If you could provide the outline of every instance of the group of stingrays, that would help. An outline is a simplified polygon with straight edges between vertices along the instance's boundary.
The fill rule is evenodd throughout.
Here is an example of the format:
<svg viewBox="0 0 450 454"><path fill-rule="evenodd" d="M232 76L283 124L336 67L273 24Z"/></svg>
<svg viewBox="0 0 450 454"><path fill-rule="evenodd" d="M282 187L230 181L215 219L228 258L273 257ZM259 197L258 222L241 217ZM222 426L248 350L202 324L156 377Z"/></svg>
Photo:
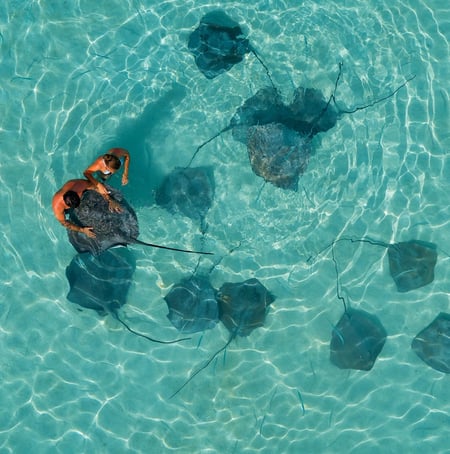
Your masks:
<svg viewBox="0 0 450 454"><path fill-rule="evenodd" d="M335 95L342 72L341 62L332 95L327 99L316 89L300 87L294 92L293 102L288 105L283 102L266 66L237 23L221 11L213 11L202 18L198 27L190 36L188 46L199 69L210 80L229 70L249 53L253 54L263 66L270 80L271 86L260 90L239 108L228 126L197 147L187 166L176 168L164 181L156 193L156 203L170 211L200 220L202 234L206 232L205 216L213 200L214 182L210 167L190 167L199 151L222 133L231 130L235 139L247 145L250 163L254 172L268 182L283 189L296 190L299 176L306 171L313 136L333 128L340 117L375 105L393 96L415 76L409 78L393 92L367 105L350 109L338 109ZM106 210L101 208L102 199L93 193L83 201L83 206L72 213L77 222L96 223L97 240L83 238L75 232L69 236L79 254L66 269L71 288L68 298L79 305L110 313L130 331L155 342L169 343L187 340L160 341L132 330L119 316L117 311L125 302L135 265L132 258L122 250L110 247L120 244L138 243L190 253L211 254L207 252L186 250L146 243L137 239L139 232L136 215L117 190L111 193L124 209L120 215L113 214L114 221L105 222ZM208 275L197 276L195 272L175 285L164 298L169 308L168 318L181 333L201 332L214 327L220 319L231 333L226 344L212 355L209 360L194 372L171 396L175 396L225 349L236 336L248 336L255 328L263 326L268 309L276 297L255 278L239 283L226 283L218 290L211 285ZM387 334L378 317L362 310L349 307L340 292L337 280L337 297L343 302L344 314L332 330L330 345L330 361L338 367L344 369L370 370L384 347ZM338 268L335 252L336 244L343 241L368 243L386 248L388 252L390 273L399 292L409 292L433 282L437 253L436 245L418 240L389 244L367 238L339 238L325 249L331 249L338 280ZM450 374L450 315L442 313L415 337L412 344L413 351L426 363L437 370ZM87 296L85 291L86 271L91 278L92 294ZM105 281L113 282L120 280L122 285L105 287Z"/></svg>

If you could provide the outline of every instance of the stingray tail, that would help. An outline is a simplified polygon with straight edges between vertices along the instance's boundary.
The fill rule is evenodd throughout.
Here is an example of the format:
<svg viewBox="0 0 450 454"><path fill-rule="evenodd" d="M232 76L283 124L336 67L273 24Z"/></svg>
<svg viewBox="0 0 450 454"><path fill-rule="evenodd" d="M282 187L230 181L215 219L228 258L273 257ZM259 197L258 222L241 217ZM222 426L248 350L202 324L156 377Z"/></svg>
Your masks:
<svg viewBox="0 0 450 454"><path fill-rule="evenodd" d="M339 62L338 66L339 70L337 77L335 81L333 93L330 96L325 106L318 115L311 123L310 131L306 136L311 138L314 134L314 130L316 126L329 109L331 103L333 102L337 108L335 96L337 89L342 73L343 62Z"/></svg>
<svg viewBox="0 0 450 454"><path fill-rule="evenodd" d="M334 242L331 249L332 251L332 261L333 259L336 275L336 290L337 298L342 301L344 308L344 312L347 313L347 306L346 302L344 298L340 293L339 275L338 266L335 255L334 248Z"/></svg>
<svg viewBox="0 0 450 454"><path fill-rule="evenodd" d="M344 110L339 108L336 101L336 93L338 86L342 73L343 62L339 62L339 71L334 85L334 89L326 105L312 124L311 131L309 135L312 135L313 128L320 120L326 112L330 105L332 101L335 106L340 114L352 114L358 111L363 110L376 105L392 97L401 89L405 86L412 80L417 76L415 75L410 77L402 84L398 87L392 92L387 95L372 102L366 105L358 106L351 110Z"/></svg>
<svg viewBox="0 0 450 454"><path fill-rule="evenodd" d="M191 339L189 338L183 338L171 341L164 341L152 338L148 336L138 332L129 327L129 325L120 318L118 314L114 311L112 314L116 320L120 322L128 331L140 337L142 337L152 342L164 344L170 344L177 343L183 341Z"/></svg>
<svg viewBox="0 0 450 454"><path fill-rule="evenodd" d="M344 308L344 312L348 314L348 308L345 300L343 296L341 295L340 290L339 277L338 264L335 256L335 252L334 247L338 242L343 241L359 242L368 243L373 245L385 247L389 247L389 245L380 241L369 239L371 238L362 237L364 238L359 239L345 238L341 238L332 242L331 244L332 258L334 264L336 275L336 290L337 298L342 301Z"/></svg>
<svg viewBox="0 0 450 454"><path fill-rule="evenodd" d="M334 264L336 275L336 288L337 298L342 301L344 308L345 313L347 313L347 306L346 302L344 298L340 292L339 275L338 266L337 260L335 254L335 250L334 248L336 244L342 241L349 241L353 243L359 242L366 243L382 247L389 247L389 244L376 240L366 237L360 238L358 239L343 237L334 241L321 250L316 256L311 256L307 259L307 263L309 263L331 247L332 259Z"/></svg>
<svg viewBox="0 0 450 454"><path fill-rule="evenodd" d="M402 84L393 91L387 95L381 98L377 99L370 103L366 105L356 107L351 110L342 110L338 107L336 102L335 95L337 87L337 84L341 75L342 63L340 63L339 66L340 68L339 75L336 81L335 88L334 92L330 99L332 99L335 105L338 109L340 113L352 114L358 111L363 110L367 108L372 107L392 97L400 90L416 77L416 75L413 75L405 80Z"/></svg>
<svg viewBox="0 0 450 454"><path fill-rule="evenodd" d="M155 244L144 242L138 239L134 238L133 241L135 243L147 246L163 249L175 251L180 252L196 254L209 255L214 255L214 253L210 252L197 251L180 249L178 248L169 247Z"/></svg>
<svg viewBox="0 0 450 454"><path fill-rule="evenodd" d="M268 77L273 88L277 90L277 89L273 81L268 68L256 51L252 46L250 46L250 50L263 67Z"/></svg>
<svg viewBox="0 0 450 454"><path fill-rule="evenodd" d="M310 255L307 260L307 263L311 263L318 257L326 251L331 248L336 244L342 241L349 241L352 243L367 243L369 244L387 248L391 245L382 241L376 240L369 237L356 238L346 237L342 237L335 240L330 243L322 249L315 255Z"/></svg>
<svg viewBox="0 0 450 454"><path fill-rule="evenodd" d="M186 385L190 382L203 370L208 367L211 362L223 351L225 350L234 338L236 334L231 334L229 339L225 345L215 352L205 364L194 372L183 384L181 387L180 387L169 397L170 399L177 395Z"/></svg>
<svg viewBox="0 0 450 454"><path fill-rule="evenodd" d="M184 168L189 168L199 151L205 146L218 137L223 133L229 130L233 127L232 125L228 125L220 131L210 138L197 147L187 166Z"/></svg>

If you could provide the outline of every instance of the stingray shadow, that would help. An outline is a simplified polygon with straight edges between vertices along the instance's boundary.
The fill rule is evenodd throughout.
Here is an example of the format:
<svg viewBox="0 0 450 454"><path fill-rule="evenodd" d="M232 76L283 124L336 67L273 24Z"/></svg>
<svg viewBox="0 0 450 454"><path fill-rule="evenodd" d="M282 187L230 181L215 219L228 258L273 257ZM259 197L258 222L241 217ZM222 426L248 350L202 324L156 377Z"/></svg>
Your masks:
<svg viewBox="0 0 450 454"><path fill-rule="evenodd" d="M123 187L124 195L136 206L149 206L153 204L153 193L160 183L164 176L158 165L158 161L153 158L156 154L156 149L161 152L158 146L149 143L148 137L164 122L171 118L174 107L186 96L186 89L177 83L173 83L171 89L154 102L146 105L142 112L137 118L123 120L116 132L114 138L106 142L105 149L120 146L130 151L131 159L129 178L131 183Z"/></svg>

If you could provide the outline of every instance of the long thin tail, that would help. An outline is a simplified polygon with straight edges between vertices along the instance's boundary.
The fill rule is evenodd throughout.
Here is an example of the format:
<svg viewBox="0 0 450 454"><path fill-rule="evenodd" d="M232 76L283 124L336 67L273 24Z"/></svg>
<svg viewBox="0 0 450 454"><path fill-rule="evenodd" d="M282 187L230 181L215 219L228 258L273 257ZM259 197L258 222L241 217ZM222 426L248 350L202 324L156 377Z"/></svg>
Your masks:
<svg viewBox="0 0 450 454"><path fill-rule="evenodd" d="M341 295L340 291L339 274L338 265L335 256L334 249L334 242L331 249L332 251L332 259L334 263L335 270L336 276L336 290L337 298L342 301L344 308L344 312L347 313L347 305L344 297Z"/></svg>
<svg viewBox="0 0 450 454"><path fill-rule="evenodd" d="M145 242L135 238L133 240L134 243L152 247L169 250L180 252L196 254L209 255L214 255L214 253L210 252L195 251L191 250L187 250L176 248L159 245Z"/></svg>
<svg viewBox="0 0 450 454"><path fill-rule="evenodd" d="M252 46L250 46L250 50L263 67L269 79L271 84L274 89L277 89L273 81L268 68L264 62L262 60L259 55L256 51Z"/></svg>
<svg viewBox="0 0 450 454"><path fill-rule="evenodd" d="M225 132L231 129L234 126L228 125L220 131L210 138L197 147L197 148L194 153L186 167L186 169L190 167L197 154L202 148Z"/></svg>
<svg viewBox="0 0 450 454"><path fill-rule="evenodd" d="M170 397L170 399L172 398L180 392L188 383L211 363L220 353L226 349L233 339L234 339L235 335L231 334L229 339L225 345L215 352L205 364L194 372L183 384L183 385L176 390Z"/></svg>
<svg viewBox="0 0 450 454"><path fill-rule="evenodd" d="M343 237L333 241L330 245L320 251L318 255L319 255L329 248L331 247L332 259L334 264L336 276L336 291L337 297L343 304L345 313L348 313L348 307L344 297L342 295L340 290L339 273L337 260L335 254L335 250L334 248L337 243L341 241L349 241L353 243L356 242L368 243L374 245L384 247L389 247L389 244L382 242L383 241L374 240L368 237L365 237L357 239ZM307 260L309 261L312 257Z"/></svg>
<svg viewBox="0 0 450 454"><path fill-rule="evenodd" d="M152 342L164 344L171 344L180 342L185 340L189 340L191 338L183 338L171 341L164 341L152 338L148 336L138 332L129 327L127 323L122 320L117 313L117 312L113 311L112 314L116 320L120 322L128 331L140 337L142 337Z"/></svg>
<svg viewBox="0 0 450 454"><path fill-rule="evenodd" d="M339 63L339 74L335 84L335 88L333 93L331 96L330 100L332 99L339 112L339 113L352 114L358 111L363 110L367 108L372 107L392 97L400 90L416 77L416 75L413 75L406 79L403 83L390 93L385 96L375 100L370 103L366 105L358 106L350 110L343 110L338 107L336 100L335 94L337 89L337 85L341 75L342 63Z"/></svg>
<svg viewBox="0 0 450 454"><path fill-rule="evenodd" d="M376 240L369 237L356 238L346 237L342 237L334 240L322 249L315 255L311 255L307 260L307 264L313 260L314 260L326 251L331 248L336 244L342 241L349 241L353 243L359 242L366 243L387 248L391 245L382 241Z"/></svg>

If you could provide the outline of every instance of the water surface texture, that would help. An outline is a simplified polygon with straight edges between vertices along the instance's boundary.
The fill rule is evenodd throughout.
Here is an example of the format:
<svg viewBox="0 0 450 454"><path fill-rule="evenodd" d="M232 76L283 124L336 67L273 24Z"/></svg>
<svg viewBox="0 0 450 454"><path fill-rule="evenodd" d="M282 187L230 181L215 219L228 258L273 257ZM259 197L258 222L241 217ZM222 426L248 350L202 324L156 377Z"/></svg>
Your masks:
<svg viewBox="0 0 450 454"><path fill-rule="evenodd" d="M0 221L1 233L0 274L0 451L6 453L307 453L450 452L450 377L425 365L411 350L411 340L441 312L450 312L450 246L450 169L449 60L450 8L444 0L377 1L262 0L215 3L203 0L76 0L72 1L4 0L0 6ZM203 258L198 269L206 272L223 256L209 277L214 286L256 278L274 295L264 326L232 341L226 350L172 399L168 399L200 365L227 342L230 332L221 324L180 344L160 345L132 335L112 317L78 309L66 299L69 288L64 271L76 253L51 210L51 197L68 179L77 178L96 157L112 146L124 147L131 152L130 181L123 193L138 215L142 241L214 252L216 256ZM344 70L335 96L341 108L348 110L386 96L413 75L417 76L385 102L340 118L334 128L313 138L314 150L297 192L276 188L251 172L246 147L227 132L201 149L193 165L214 167L215 199L205 218L207 228L204 236L196 221L155 205L155 192L167 173L188 163L196 147L226 126L242 102L270 83L265 70L251 53L227 72L209 81L200 73L186 43L203 15L219 7L240 24L265 63L283 98L289 103L295 86L314 87L330 97L342 61ZM340 292L350 306L377 315L388 333L386 343L371 371L340 370L328 360L331 332L344 311L336 292L336 271L330 250L319 252L340 236L358 238L366 236L389 243L414 239L436 243L439 249L434 282L413 291L399 294L389 273L386 249L363 243L337 243L334 251L339 269ZM166 316L168 310L163 298L174 284L195 271L198 256L131 245L137 266L127 303L119 312L132 327L159 339L173 339L179 335ZM115 176L110 183L119 189L120 177Z"/></svg>

